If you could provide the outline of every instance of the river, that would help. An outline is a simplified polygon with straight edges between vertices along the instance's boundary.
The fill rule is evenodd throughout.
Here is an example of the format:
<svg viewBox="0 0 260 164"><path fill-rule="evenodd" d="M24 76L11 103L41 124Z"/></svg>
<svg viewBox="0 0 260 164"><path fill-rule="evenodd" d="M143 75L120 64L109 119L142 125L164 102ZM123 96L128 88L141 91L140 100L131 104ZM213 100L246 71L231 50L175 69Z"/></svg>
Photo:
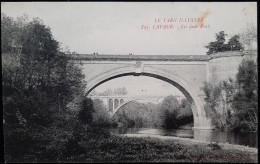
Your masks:
<svg viewBox="0 0 260 164"><path fill-rule="evenodd" d="M218 130L208 130L178 129L166 129L146 128L128 128L120 127L122 128L112 129L111 130L112 133L121 134L148 134L155 135L168 136L172 136L184 138L190 138L196 140L211 142L226 143L238 145L242 145L252 147L257 147L257 133L247 132L238 132L226 131L222 132Z"/></svg>

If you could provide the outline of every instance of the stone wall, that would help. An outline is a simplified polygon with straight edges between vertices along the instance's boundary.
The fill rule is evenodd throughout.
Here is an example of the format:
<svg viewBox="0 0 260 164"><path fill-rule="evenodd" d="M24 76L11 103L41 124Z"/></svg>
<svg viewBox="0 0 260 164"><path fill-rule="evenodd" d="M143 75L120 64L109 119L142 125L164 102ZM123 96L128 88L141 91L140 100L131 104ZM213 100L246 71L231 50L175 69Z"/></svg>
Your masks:
<svg viewBox="0 0 260 164"><path fill-rule="evenodd" d="M208 63L209 73L209 82L214 85L216 85L226 80L228 80L228 78L236 79L236 74L237 76L239 66L241 62L243 59L248 60L254 60L257 64L257 55L256 51L251 52L247 51L242 52L240 51L237 51L233 52L225 52L217 53L212 55L211 58ZM226 114L226 110L225 108L226 104L224 99L222 99L217 108L217 111L221 114ZM221 121L225 122L225 118Z"/></svg>
<svg viewBox="0 0 260 164"><path fill-rule="evenodd" d="M228 80L228 78L235 78L237 73L238 73L238 68L242 60L244 59L249 60L247 59L252 59L256 61L257 61L257 55L256 51L251 52L245 51L230 51L228 52L224 52L213 54L212 53L211 58L208 63L209 73L209 82L216 84L225 80Z"/></svg>

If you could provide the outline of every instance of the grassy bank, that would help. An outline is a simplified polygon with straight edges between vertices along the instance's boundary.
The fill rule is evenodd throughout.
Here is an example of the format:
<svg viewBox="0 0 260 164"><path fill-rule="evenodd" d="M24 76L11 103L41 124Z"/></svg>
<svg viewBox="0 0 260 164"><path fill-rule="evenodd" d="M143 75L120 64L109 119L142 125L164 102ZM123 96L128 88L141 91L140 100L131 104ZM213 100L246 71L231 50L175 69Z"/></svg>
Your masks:
<svg viewBox="0 0 260 164"><path fill-rule="evenodd" d="M193 144L189 145L185 144L180 144L179 142L172 140L163 140L156 138L141 138L117 136L112 135L109 137L98 140L98 135L95 139L93 138L88 141L84 143L85 152L78 156L74 156L67 160L72 161L97 162L152 162L233 162L248 163L257 162L257 153L247 152L239 150L225 150L214 147L207 145Z"/></svg>
<svg viewBox="0 0 260 164"><path fill-rule="evenodd" d="M103 129L86 126L78 126L72 134L65 130L63 131L57 131L54 138L50 138L52 142L46 142L39 145L39 144L31 142L33 147L31 151L22 150L23 155L18 158L12 156L16 154L6 154L6 162L75 162L235 162L250 163L257 162L257 152L253 152L234 149L222 149L222 147L211 145L198 143L198 144L190 143L185 141L181 143L179 140L169 139L164 139L151 137L135 136L129 137L131 136L114 135L109 133L109 131Z"/></svg>

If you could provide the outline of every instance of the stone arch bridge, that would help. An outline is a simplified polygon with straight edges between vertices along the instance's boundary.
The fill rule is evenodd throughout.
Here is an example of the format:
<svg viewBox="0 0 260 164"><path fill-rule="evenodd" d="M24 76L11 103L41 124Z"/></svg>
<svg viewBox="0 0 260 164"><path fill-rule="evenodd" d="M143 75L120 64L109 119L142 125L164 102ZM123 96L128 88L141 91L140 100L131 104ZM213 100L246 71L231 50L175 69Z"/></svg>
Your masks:
<svg viewBox="0 0 260 164"><path fill-rule="evenodd" d="M168 82L180 90L191 104L194 121L194 128L203 129L212 129L213 127L212 120L204 107L205 104L204 99L204 94L201 89L204 82L210 82L215 84L221 81L226 80L230 77L234 78L238 70L238 66L243 58L251 58L253 55L247 55L248 52L237 51L229 52L209 55L97 55L75 54L68 56L71 62L81 63L80 66L82 67L87 83L86 96L95 88L101 84L112 79L124 76L147 76L159 79ZM257 54L255 53L252 58L256 58Z"/></svg>

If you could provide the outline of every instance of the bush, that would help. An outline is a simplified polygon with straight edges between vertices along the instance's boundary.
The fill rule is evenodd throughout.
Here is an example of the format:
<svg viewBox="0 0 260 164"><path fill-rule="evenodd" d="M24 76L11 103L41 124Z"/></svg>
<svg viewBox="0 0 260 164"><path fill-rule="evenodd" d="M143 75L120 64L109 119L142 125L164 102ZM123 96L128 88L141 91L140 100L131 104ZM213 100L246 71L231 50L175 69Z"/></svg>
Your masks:
<svg viewBox="0 0 260 164"><path fill-rule="evenodd" d="M165 114L164 117L165 118L163 123L163 127L169 129L177 129L179 127L177 118L177 114L174 112L169 112L167 109L164 114Z"/></svg>
<svg viewBox="0 0 260 164"><path fill-rule="evenodd" d="M238 72L235 80L230 79L227 81L222 82L218 85L214 86L209 83L205 83L202 89L204 91L206 104L205 106L207 112L206 114L211 117L217 127L215 128L226 129L228 128L236 131L240 130L251 131L257 131L258 116L258 112L257 91L258 87L257 82L258 77L257 72L257 67L256 63L252 60L243 60L239 66Z"/></svg>
<svg viewBox="0 0 260 164"><path fill-rule="evenodd" d="M101 100L94 100L93 103L94 107L93 118L92 125L102 127L112 127L112 118L111 114L108 113L108 111Z"/></svg>
<svg viewBox="0 0 260 164"><path fill-rule="evenodd" d="M176 98L172 96L169 96L165 98L160 105L160 111L161 109L163 113L162 120L163 118L163 122L162 127L169 129L176 129L183 125L188 124L193 122L193 117L191 109L190 104L184 100L180 104Z"/></svg>
<svg viewBox="0 0 260 164"><path fill-rule="evenodd" d="M221 147L217 142L215 143L210 142L212 143L208 144L208 146L212 148L214 150L220 150L221 148Z"/></svg>
<svg viewBox="0 0 260 164"><path fill-rule="evenodd" d="M91 123L93 119L92 114L94 110L93 105L93 101L89 98L85 98L84 100L83 98L82 105L81 109L78 115L79 119L84 123L87 124Z"/></svg>

